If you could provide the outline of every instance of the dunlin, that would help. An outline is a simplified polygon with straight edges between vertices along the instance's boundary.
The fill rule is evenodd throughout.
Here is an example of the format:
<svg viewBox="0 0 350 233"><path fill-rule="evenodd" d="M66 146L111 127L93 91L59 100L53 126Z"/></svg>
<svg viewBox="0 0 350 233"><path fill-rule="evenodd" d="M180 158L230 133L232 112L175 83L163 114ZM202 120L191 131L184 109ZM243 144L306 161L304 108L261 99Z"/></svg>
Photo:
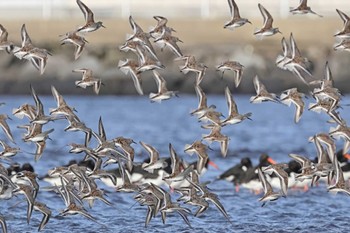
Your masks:
<svg viewBox="0 0 350 233"><path fill-rule="evenodd" d="M221 71L222 73L222 78L226 70L230 70L234 72L234 81L236 89L238 87L240 83L242 78L243 70L244 66L239 63L240 62L234 61L224 61L226 62L222 62L218 67L217 65L217 70Z"/></svg>
<svg viewBox="0 0 350 233"><path fill-rule="evenodd" d="M99 94L100 88L102 84L102 83L101 79L97 79L93 77L93 71L90 69L82 68L80 69L74 69L73 72L78 72L83 73L82 80L76 81L75 84L78 88L79 87L86 89L86 87L93 86L93 91L94 89L95 94Z"/></svg>
<svg viewBox="0 0 350 233"><path fill-rule="evenodd" d="M281 33L278 28L273 28L273 19L270 13L259 3L258 6L261 13L263 17L263 27L255 32L253 34L259 37L271 36L277 33Z"/></svg>
<svg viewBox="0 0 350 233"><path fill-rule="evenodd" d="M249 119L251 120L250 116L251 118L252 113L248 112L250 113L240 114L238 111L237 105L232 96L231 92L227 86L225 89L225 94L226 100L228 107L228 115L225 120L224 119L221 123L222 126L229 124L235 124L239 123L244 120Z"/></svg>
<svg viewBox="0 0 350 233"><path fill-rule="evenodd" d="M303 99L302 99L304 95L302 93L298 92L297 88L290 88L290 89L283 91L281 95L280 96L280 101L284 104L288 105L289 107L292 103L294 104L296 109L295 111L294 122L297 123L298 123L300 119L304 109L304 103Z"/></svg>
<svg viewBox="0 0 350 233"><path fill-rule="evenodd" d="M239 9L235 1L233 0L228 0L229 8L230 8L231 20L225 23L224 28L232 29L243 26L243 25L247 23L251 24L251 23L248 19L240 17Z"/></svg>
<svg viewBox="0 0 350 233"><path fill-rule="evenodd" d="M272 187L270 183L267 180L264 173L262 172L261 168L257 168L260 181L262 184L264 192L264 196L259 199L260 202L263 202L262 207L269 201L274 201L281 197L281 193L279 192L274 192Z"/></svg>
<svg viewBox="0 0 350 233"><path fill-rule="evenodd" d="M257 95L251 97L250 100L251 103L260 103L266 101L279 102L277 98L276 94L268 92L265 86L260 81L257 75L256 75L253 80L254 87L257 94Z"/></svg>
<svg viewBox="0 0 350 233"><path fill-rule="evenodd" d="M84 15L85 21L85 25L82 26L77 29L77 32L82 33L86 33L95 31L101 27L105 27L101 21L95 22L93 13L84 3L79 0L76 0L77 3L79 7Z"/></svg>
<svg viewBox="0 0 350 233"><path fill-rule="evenodd" d="M158 92L156 93L150 93L149 97L152 103L153 102L157 102L159 103L163 100L167 100L174 96L178 96L177 93L177 91L169 91L166 85L167 85L166 81L157 71L153 70L154 78L157 84Z"/></svg>
<svg viewBox="0 0 350 233"><path fill-rule="evenodd" d="M310 13L316 15L320 17L324 17L323 16L318 14L312 10L311 9L307 4L307 0L300 0L300 5L295 8L291 8L290 11L292 14L305 14Z"/></svg>

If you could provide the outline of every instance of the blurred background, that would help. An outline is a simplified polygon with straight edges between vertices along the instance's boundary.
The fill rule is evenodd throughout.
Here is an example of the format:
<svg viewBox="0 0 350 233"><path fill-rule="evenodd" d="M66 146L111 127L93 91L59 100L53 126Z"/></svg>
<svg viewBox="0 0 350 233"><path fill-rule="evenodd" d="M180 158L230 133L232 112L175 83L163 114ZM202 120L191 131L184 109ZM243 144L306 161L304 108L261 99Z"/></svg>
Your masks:
<svg viewBox="0 0 350 233"><path fill-rule="evenodd" d="M233 31L224 29L223 25L231 19L227 0L176 0L121 0L88 0L82 1L94 12L96 21L102 21L106 27L89 34L85 37L89 42L80 58L74 61L74 45L60 45L60 36L84 24L84 17L75 0L1 0L0 5L0 22L9 32L8 39L20 45L20 28L24 22L28 32L35 46L48 49L53 55L49 58L45 73L41 76L31 63L23 60L18 60L4 51L0 52L0 94L29 94L29 83L38 83L42 87L41 94L50 94L50 85L60 86L69 94L93 94L93 92L75 88L74 82L82 77L71 70L79 68L91 68L94 72L95 76L102 79L105 85L101 89L101 94L136 94L131 78L118 70L117 65L120 60L134 58L133 54L119 51L119 46L124 43L127 35L133 33L128 21L130 14L145 31L156 25L153 15L160 15L169 19L168 25L176 30L174 34L184 42L179 44L184 55L193 54L198 61L209 66L201 86L208 93L223 93L224 86L228 85L238 93L250 93L254 91L252 79L257 74L270 91L278 92L296 85L307 92L307 87L291 73L277 68L275 64L276 57L282 53L281 40L284 36L288 41L291 31L303 56L307 57L311 64L309 68L316 80L323 77L325 62L329 61L336 85L343 92L350 92L349 75L350 52L344 51L334 51L333 46L339 42L332 36L343 28L343 23L335 9L339 9L350 15L350 1L338 0L329 1L323 0L309 1L308 5L323 18L316 15L292 15L288 10L298 5L300 0L235 0L239 7L241 16L250 20L253 25L246 25ZM166 48L163 52L155 46L157 54L166 68L161 73L168 82L169 88L186 93L193 93L194 74L181 74L178 67L183 63L174 61L175 56ZM274 26L279 28L282 33L260 40L253 36L254 31L262 26L263 22L258 6L259 2L274 16ZM228 59L238 61L244 66L242 83L238 88L234 89L232 73L226 72L223 81L215 66ZM150 71L142 74L145 93L156 90L156 86Z"/></svg>

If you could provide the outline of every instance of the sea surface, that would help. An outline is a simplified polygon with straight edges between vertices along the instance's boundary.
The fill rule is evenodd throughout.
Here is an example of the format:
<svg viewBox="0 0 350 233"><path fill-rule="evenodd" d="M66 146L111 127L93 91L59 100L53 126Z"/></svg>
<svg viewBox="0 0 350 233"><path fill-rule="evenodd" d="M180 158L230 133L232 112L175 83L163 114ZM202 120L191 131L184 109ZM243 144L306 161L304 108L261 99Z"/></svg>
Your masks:
<svg viewBox="0 0 350 233"><path fill-rule="evenodd" d="M267 153L278 162L289 162L288 153L296 153L312 158L316 156L314 145L308 142L309 137L321 132L328 132L333 125L326 121L330 119L325 115L305 110L299 123L294 123L294 107L276 103L250 104L248 95L234 95L240 113L252 112L252 120L246 120L240 124L225 126L221 132L231 137L227 158L220 156L220 146L215 142L209 146L214 150L209 151L210 159L220 166L218 170L212 167L199 179L203 181L213 181L207 186L219 196L221 201L230 217L232 224L227 221L214 205L210 204L210 208L199 217L188 216L193 229L189 228L177 213L169 213L163 225L160 215L152 219L147 228L144 227L147 208L134 203L133 194L116 192L102 183L97 183L107 191L107 198L114 206L108 206L97 200L91 210L86 204L89 213L97 219L97 224L79 215L62 217L58 213L65 208L63 200L57 194L41 190L36 200L46 203L52 209L52 216L43 232L192 232L343 232L349 231L349 215L350 197L342 194L333 195L327 192L326 185L322 183L306 192L302 191L289 190L287 197L268 204L262 207L258 200L261 196L243 188L237 193L232 183L225 181L214 181L215 177L239 162L242 157L250 157L255 165L261 153ZM197 158L184 153L184 146L202 138L202 134L209 134L208 130L202 129L197 119L188 113L199 105L195 95L179 95L181 96L161 103L151 103L146 96L64 96L67 103L76 108L78 117L89 127L98 132L98 118L102 118L108 139L120 136L131 138L138 143L133 145L136 152L135 161L139 162L147 157L138 142L142 141L152 145L158 149L162 157L169 156L168 146L170 142L179 155L190 162ZM64 119L46 124L43 129L55 128L39 162L34 162L35 145L28 143L24 143L21 138L25 130L16 127L28 123L27 118L19 119L12 115L12 109L26 103L35 104L31 96L1 96L1 101L7 104L0 107L0 113L8 114L12 119L8 121L17 145L24 151L12 159L20 163L31 162L39 176L44 176L50 168L66 164L71 159L82 160L84 155L68 154L68 143L83 143L85 134L81 132L65 132L64 128L68 125ZM39 212L34 211L30 223L26 223L26 211L27 205L23 194L8 200L0 200L0 214L5 217L10 232L36 232L42 216ZM208 95L208 103L216 105L218 110L227 116L227 107L224 95ZM38 93L47 114L50 108L55 108L56 104L52 96L42 96ZM345 106L340 111L343 118L349 122L350 118L349 107ZM345 96L342 103L346 104L350 102L350 98ZM42 188L49 185L43 181L39 181ZM342 141L337 141L337 149L342 147ZM5 140L5 136L0 130L0 138ZM313 101L310 97L306 102L306 106ZM95 146L96 142L92 139L91 146ZM176 193L172 195L173 201L177 197Z"/></svg>

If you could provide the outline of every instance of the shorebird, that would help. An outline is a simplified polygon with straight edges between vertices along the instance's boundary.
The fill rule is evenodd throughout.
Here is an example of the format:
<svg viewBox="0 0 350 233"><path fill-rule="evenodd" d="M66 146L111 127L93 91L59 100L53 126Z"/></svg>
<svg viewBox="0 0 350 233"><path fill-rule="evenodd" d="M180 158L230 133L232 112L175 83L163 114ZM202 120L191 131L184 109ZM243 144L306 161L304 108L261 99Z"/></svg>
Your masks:
<svg viewBox="0 0 350 233"><path fill-rule="evenodd" d="M129 138L126 138L121 136L114 139L113 140L114 145L122 150L126 156L127 157L126 166L129 172L131 172L133 167L133 163L135 154L134 148L130 145L136 142L135 141Z"/></svg>
<svg viewBox="0 0 350 233"><path fill-rule="evenodd" d="M261 13L262 14L264 23L262 28L253 33L255 35L262 38L266 36L271 36L277 33L281 33L278 28L273 28L273 19L270 13L259 3L258 6Z"/></svg>
<svg viewBox="0 0 350 233"><path fill-rule="evenodd" d="M43 125L48 123L49 121L53 121L57 119L59 119L52 116L51 115L49 116L45 115L44 111L44 107L40 99L36 93L32 85L30 85L31 93L33 98L35 102L35 108L36 110L34 119L29 123L39 124Z"/></svg>
<svg viewBox="0 0 350 233"><path fill-rule="evenodd" d="M82 69L74 69L73 72L78 72L83 73L82 80L76 81L75 80L75 85L78 87L84 88L85 89L86 87L93 86L93 91L94 89L95 94L98 94L100 90L102 83L101 79L97 79L93 77L93 71L90 69L84 68L80 68Z"/></svg>
<svg viewBox="0 0 350 233"><path fill-rule="evenodd" d="M339 124L335 127L331 127L329 133L329 134L332 138L339 139L341 139L340 138L344 140L343 151L344 154L348 152L350 148L350 129L346 124L342 125L343 124Z"/></svg>
<svg viewBox="0 0 350 233"><path fill-rule="evenodd" d="M330 133L318 133L313 136L308 138L310 142L314 142L317 150L318 155L321 155L323 147L322 147L318 144L322 144L325 145L327 150L328 156L329 161L332 161L333 162L336 151L336 145L333 139L329 134Z"/></svg>
<svg viewBox="0 0 350 233"><path fill-rule="evenodd" d="M121 60L120 60L118 64L118 68L124 73L126 74L130 73L132 79L136 90L139 95L143 95L142 83L142 79L140 73L137 69L139 67L139 63L137 62L139 61L126 59L125 61Z"/></svg>
<svg viewBox="0 0 350 233"><path fill-rule="evenodd" d="M90 141L92 134L93 134L91 128L87 127L84 122L81 122L78 117L74 117L69 115L70 116L66 116L67 121L68 119L69 125L63 130L66 131L81 131L85 133L86 134L85 139L85 144L83 144L87 147Z"/></svg>
<svg viewBox="0 0 350 233"><path fill-rule="evenodd" d="M206 185L202 185L194 182L188 179L187 179L190 183L190 184L194 186L197 191L201 193L199 197L207 201L209 201L213 203L224 216L231 225L232 223L224 207L220 201L218 195L210 191L210 190Z"/></svg>
<svg viewBox="0 0 350 233"><path fill-rule="evenodd" d="M217 106L213 105L208 106L207 103L207 98L204 92L199 85L194 85L195 90L198 98L198 105L197 109L191 111L190 114L193 115L197 115L195 116L200 117L203 115L208 111L212 111L216 109L216 107Z"/></svg>
<svg viewBox="0 0 350 233"><path fill-rule="evenodd" d="M196 169L200 175L205 165L208 161L209 157L207 153L208 147L208 146L204 144L200 141L195 141L190 145L186 145L184 151L189 154L192 155L194 152L198 157Z"/></svg>
<svg viewBox="0 0 350 233"><path fill-rule="evenodd" d="M158 92L156 93L151 93L149 94L149 98L151 101L152 102L156 102L160 103L163 100L167 100L174 96L177 96L178 98L177 91L169 91L166 86L167 85L166 81L157 71L153 70L154 78L157 84Z"/></svg>
<svg viewBox="0 0 350 233"><path fill-rule="evenodd" d="M17 184L17 188L13 190L13 193L16 194L21 194L25 195L27 202L28 206L27 207L27 223L29 224L33 209L35 200L33 196L33 189L31 185L19 184Z"/></svg>
<svg viewBox="0 0 350 233"><path fill-rule="evenodd" d="M205 128L212 128L212 126L221 126L222 120L219 118L223 116L224 115L220 112L216 111L212 110L214 111L209 111L205 112L202 116L198 117L198 120L204 122L210 122L210 124L202 127Z"/></svg>
<svg viewBox="0 0 350 233"><path fill-rule="evenodd" d="M295 176L295 180L298 181L302 182L306 179L312 179L315 173L316 169L313 162L309 159L304 156L303 156L296 154L289 154L289 158L290 157L296 161L301 165L301 173L300 173Z"/></svg>
<svg viewBox="0 0 350 233"><path fill-rule="evenodd" d="M194 168L193 164L186 167L182 160L177 154L171 143L169 143L169 149L171 161L171 167L170 174L166 175L167 174L163 174L163 178L162 179L172 188L180 186L185 182L185 180L190 174L193 170Z"/></svg>
<svg viewBox="0 0 350 233"><path fill-rule="evenodd" d="M0 114L0 126L7 137L11 142L15 143L14 139L11 132L9 125L8 126L7 121L8 119L12 120L11 119L7 114Z"/></svg>
<svg viewBox="0 0 350 233"><path fill-rule="evenodd" d="M244 66L239 63L240 62L234 61L224 61L226 62L222 62L218 67L217 65L217 70L221 71L222 73L222 78L226 70L230 70L234 72L234 81L236 89L238 87L240 83L242 78L243 70Z"/></svg>
<svg viewBox="0 0 350 233"><path fill-rule="evenodd" d="M31 121L34 120L35 116L36 109L35 106L28 104L24 104L17 108L15 108L13 109L12 114L21 119L25 116Z"/></svg>
<svg viewBox="0 0 350 233"><path fill-rule="evenodd" d="M282 195L285 197L287 196L288 182L288 173L284 170L288 168L288 164L283 163L279 163L277 164L272 164L267 167L261 169L264 173L268 173L270 176L273 172L279 178L281 190Z"/></svg>
<svg viewBox="0 0 350 233"><path fill-rule="evenodd" d="M298 77L307 85L308 85L311 80L312 75L307 69L308 59L302 56L300 51L299 50L295 41L292 32L290 35L291 56L286 62L283 62L283 66L287 69L293 73ZM303 75L302 76L301 71L305 73L307 75Z"/></svg>
<svg viewBox="0 0 350 233"><path fill-rule="evenodd" d="M12 52L17 58L22 59L26 59L31 61L35 68L39 70L41 75L43 74L46 66L47 58L48 55L52 54L45 49L34 47L30 38L26 30L25 24L23 24L21 28L21 36L22 42L21 47L14 46Z"/></svg>
<svg viewBox="0 0 350 233"><path fill-rule="evenodd" d="M86 43L88 43L88 41L82 36L78 35L77 31L74 30L74 31L67 32L63 37L60 42L61 42L61 45L68 44L73 44L75 47L74 59L76 60L80 57L82 53Z"/></svg>
<svg viewBox="0 0 350 233"><path fill-rule="evenodd" d="M343 22L343 29L339 32L334 35L334 36L342 39L350 39L350 17L343 12L338 9L336 9L337 12L341 18ZM341 41L343 42L345 40Z"/></svg>
<svg viewBox="0 0 350 233"><path fill-rule="evenodd" d="M341 50L350 51L350 39L343 39L342 41L335 45L334 45L333 49L336 51Z"/></svg>
<svg viewBox="0 0 350 233"><path fill-rule="evenodd" d="M211 130L211 131L208 135L204 135L203 134L202 139L207 141L210 143L214 141L216 141L220 143L220 147L221 155L224 157L226 157L228 149L228 146L230 138L227 136L222 134L221 131L221 126L214 126Z"/></svg>
<svg viewBox="0 0 350 233"><path fill-rule="evenodd" d="M129 22L133 30L133 34L126 39L128 41L133 40L131 41L136 41L140 42L145 49L151 54L154 59L158 61L158 58L152 45L149 40L150 36L151 37L149 33L145 33L141 27L135 22L131 15L129 17Z"/></svg>
<svg viewBox="0 0 350 233"><path fill-rule="evenodd" d="M165 67L159 60L155 59L151 56L147 55L150 53L146 53L146 51L144 47L137 46L136 49L139 60L140 65L136 69L138 73L150 70L159 69L164 69Z"/></svg>
<svg viewBox="0 0 350 233"><path fill-rule="evenodd" d="M250 116L251 118L252 113L248 112L250 113L240 114L238 111L237 105L236 104L231 93L231 92L227 86L225 89L225 94L226 100L228 107L228 115L225 120L224 119L221 123L221 126L224 126L228 124L235 124L239 123L244 120L247 119L251 120Z"/></svg>
<svg viewBox="0 0 350 233"><path fill-rule="evenodd" d="M192 212L188 209L180 206L179 203L173 202L172 202L170 194L167 192L162 188L158 186L154 185L155 189L157 189L163 196L161 199L163 203L163 205L159 210L161 213L163 224L165 224L166 219L166 215L167 213L176 212L180 215L189 227L192 228L186 214L190 214ZM159 197L157 196L156 196L157 198Z"/></svg>
<svg viewBox="0 0 350 233"><path fill-rule="evenodd" d="M34 66L40 71L40 75L42 75L44 73L49 55L51 56L52 54L48 51L46 49L38 48L34 48L24 54L22 58L24 58L28 60L31 60Z"/></svg>
<svg viewBox="0 0 350 233"><path fill-rule="evenodd" d="M296 109L295 111L294 122L297 123L298 123L300 119L304 109L304 102L302 98L303 98L304 94L298 92L297 88L290 88L290 89L283 91L281 95L280 96L280 101L284 104L288 105L289 107L292 103L294 104Z"/></svg>
<svg viewBox="0 0 350 233"><path fill-rule="evenodd" d="M274 192L272 187L270 183L267 180L260 167L256 170L258 171L258 175L264 191L264 195L258 200L261 202L263 202L262 207L269 201L274 201L278 199L282 196L280 192Z"/></svg>
<svg viewBox="0 0 350 233"><path fill-rule="evenodd" d="M230 21L226 22L224 26L225 29L229 29L233 30L235 28L240 27L247 23L251 24L251 23L248 19L240 17L239 9L237 5L234 0L228 0L228 2L230 10L231 17Z"/></svg>
<svg viewBox="0 0 350 233"><path fill-rule="evenodd" d="M8 53L10 53L14 47L13 43L9 41L8 40L8 33L6 29L0 24L0 50L4 50Z"/></svg>
<svg viewBox="0 0 350 233"><path fill-rule="evenodd" d="M276 59L276 64L278 68L282 69L287 70L287 67L285 65L291 58L291 52L285 38L283 37L281 41L282 47L283 55L278 55Z"/></svg>
<svg viewBox="0 0 350 233"><path fill-rule="evenodd" d="M335 174L336 180L334 185L331 185L327 187L328 192L332 192L336 193L339 192L343 192L347 194L348 195L350 195L350 188L348 182L345 181L344 177L343 172L337 159L334 159L333 163L334 165L335 170Z"/></svg>
<svg viewBox="0 0 350 233"><path fill-rule="evenodd" d="M7 233L8 232L7 227L7 225L4 217L2 216L0 216L0 222L1 228L3 233Z"/></svg>
<svg viewBox="0 0 350 233"><path fill-rule="evenodd" d="M138 192L140 191L140 187L137 185L131 182L130 178L130 174L128 170L126 169L125 168L123 163L120 163L119 166L119 170L121 174L122 181L122 185L118 185L116 188L116 191L119 192L129 192L127 193L134 192Z"/></svg>
<svg viewBox="0 0 350 233"><path fill-rule="evenodd" d="M324 17L323 16L318 14L312 10L311 9L307 4L307 0L300 0L300 5L295 8L291 8L290 11L292 14L305 14L310 13L316 15L320 17Z"/></svg>
<svg viewBox="0 0 350 233"><path fill-rule="evenodd" d="M43 217L38 228L38 231L40 231L44 229L44 228L48 222L51 216L51 211L46 205L46 204L36 201L35 200L33 209L42 213L43 215Z"/></svg>
<svg viewBox="0 0 350 233"><path fill-rule="evenodd" d="M26 30L26 27L24 23L21 28L21 47L19 47L15 46L12 52L17 58L22 59L24 55L32 49L34 48L34 47L30 38ZM32 62L34 65L33 59Z"/></svg>
<svg viewBox="0 0 350 233"><path fill-rule="evenodd" d="M30 61L31 61L35 68L39 70L41 75L42 73L43 75L46 66L47 58L48 55L52 54L45 49L38 48L33 45L31 40L27 32L25 24L23 24L21 28L21 34L22 42L21 47L15 46L13 47L12 52L17 58L22 59L26 59Z"/></svg>
<svg viewBox="0 0 350 233"><path fill-rule="evenodd" d="M170 49L176 56L180 57L184 56L183 55L181 51L180 48L177 44L177 42L182 42L182 43L184 42L177 37L170 35L172 34L165 30L163 30L163 32L159 37L154 40L154 42L160 45L162 51L167 45Z"/></svg>
<svg viewBox="0 0 350 233"><path fill-rule="evenodd" d="M3 151L0 152L0 157L7 158L15 156L17 153L21 151L20 148L17 148L9 146L9 145L2 140L0 140L0 143L3 148Z"/></svg>
<svg viewBox="0 0 350 233"><path fill-rule="evenodd" d="M34 172L23 170L25 171L22 171L18 172L15 176L17 180L22 180L29 184L33 189L32 190L32 194L34 199L36 199L39 189L39 185L37 181L37 174Z"/></svg>
<svg viewBox="0 0 350 233"><path fill-rule="evenodd" d="M181 60L185 60L185 64L183 66L179 67L181 72L185 73L186 75L189 71L197 73L195 85L199 85L201 82L204 76L205 72L208 67L205 65L196 61L195 57L192 55L187 55L185 56L179 57L174 60L176 61Z"/></svg>
<svg viewBox="0 0 350 233"><path fill-rule="evenodd" d="M312 94L315 99L319 99L323 100L327 99L331 101L331 106L329 110L329 112L338 108L341 98L341 93L338 89L333 86L333 79L332 75L328 62L326 62L325 69L325 75L324 79L311 82L309 83L312 84L320 84L320 88L315 88L312 92Z"/></svg>
<svg viewBox="0 0 350 233"><path fill-rule="evenodd" d="M334 105L334 103L332 100L328 99L323 99L319 98L316 96L314 96L317 102L315 103L309 103L308 110L318 112L316 113L324 112L328 114L335 122L341 125L345 125L346 123L342 118L339 113L340 112L336 112L336 109L340 106L336 106L335 109L332 109Z"/></svg>
<svg viewBox="0 0 350 233"><path fill-rule="evenodd" d="M266 88L260 81L257 75L256 75L253 80L254 87L257 94L257 95L250 97L250 102L253 103L260 103L266 101L279 102L277 98L276 94L268 92Z"/></svg>
<svg viewBox="0 0 350 233"><path fill-rule="evenodd" d="M95 31L101 27L105 27L101 21L95 22L93 13L84 3L79 0L76 0L77 3L80 9L84 15L85 21L85 25L82 26L77 29L77 32L82 33L86 33Z"/></svg>
<svg viewBox="0 0 350 233"><path fill-rule="evenodd" d="M57 106L56 108L50 108L49 113L50 111L50 115L58 115L71 116L76 117L74 111L76 111L74 107L70 107L66 102L63 97L57 90L54 86L51 86L51 91L54 98L56 102Z"/></svg>
<svg viewBox="0 0 350 233"><path fill-rule="evenodd" d="M152 173L155 169L162 169L169 165L166 163L165 158L159 158L159 153L157 149L152 146L141 141L140 142L141 146L148 152L150 159L150 160L147 164L146 162L142 163L141 167L147 171Z"/></svg>
<svg viewBox="0 0 350 233"><path fill-rule="evenodd" d="M162 16L153 16L154 19L157 20L157 25L155 27L151 28L150 32L149 32L152 36L157 35L159 36L165 31L169 33L176 32L173 28L167 26L166 24L168 23L168 19Z"/></svg>

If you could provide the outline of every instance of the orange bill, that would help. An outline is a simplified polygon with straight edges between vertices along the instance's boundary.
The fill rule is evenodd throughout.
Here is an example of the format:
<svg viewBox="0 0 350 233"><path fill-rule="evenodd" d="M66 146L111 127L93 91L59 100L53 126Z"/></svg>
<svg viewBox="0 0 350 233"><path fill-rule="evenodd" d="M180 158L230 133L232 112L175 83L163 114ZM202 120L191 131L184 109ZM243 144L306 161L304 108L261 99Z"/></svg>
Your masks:
<svg viewBox="0 0 350 233"><path fill-rule="evenodd" d="M267 160L270 164L276 164L278 162L274 161L270 156Z"/></svg>
<svg viewBox="0 0 350 233"><path fill-rule="evenodd" d="M212 161L208 161L208 165L212 166L213 167L218 170L219 170L219 168L217 164L216 164Z"/></svg>

